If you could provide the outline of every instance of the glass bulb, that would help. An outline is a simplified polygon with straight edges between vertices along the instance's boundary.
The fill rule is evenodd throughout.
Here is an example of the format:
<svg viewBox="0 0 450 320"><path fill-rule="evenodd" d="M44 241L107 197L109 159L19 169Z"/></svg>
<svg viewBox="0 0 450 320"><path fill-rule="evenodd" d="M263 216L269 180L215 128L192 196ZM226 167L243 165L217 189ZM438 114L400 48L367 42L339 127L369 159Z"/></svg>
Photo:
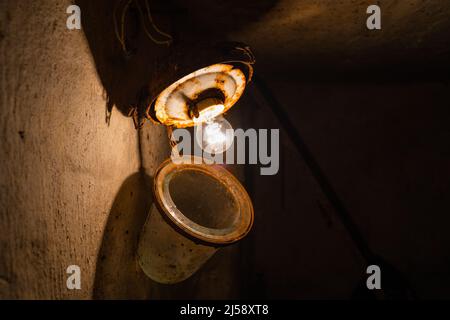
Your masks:
<svg viewBox="0 0 450 320"><path fill-rule="evenodd" d="M234 136L234 131L231 125L223 116L218 116L202 123L197 124L196 129L196 138L197 142L204 151L211 154L218 154L222 153L228 149L233 142Z"/></svg>
<svg viewBox="0 0 450 320"><path fill-rule="evenodd" d="M207 122L223 113L224 109L225 108L223 104L215 104L199 112L199 117L193 118L194 123L198 124L200 123Z"/></svg>

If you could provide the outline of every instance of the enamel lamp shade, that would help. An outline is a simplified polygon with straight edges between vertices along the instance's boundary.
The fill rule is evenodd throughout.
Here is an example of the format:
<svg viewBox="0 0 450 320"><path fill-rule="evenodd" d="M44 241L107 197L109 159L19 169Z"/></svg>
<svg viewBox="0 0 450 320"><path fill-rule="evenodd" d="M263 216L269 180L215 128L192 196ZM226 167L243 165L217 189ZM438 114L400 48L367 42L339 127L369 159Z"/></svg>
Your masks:
<svg viewBox="0 0 450 320"><path fill-rule="evenodd" d="M248 47L239 43L223 43L212 46L202 46L190 48L189 52L185 52L181 54L179 50L164 64L160 66L158 73L161 78L159 82L154 80L148 88L148 96L145 106L145 117L155 122L168 126L179 128L191 127L197 124L225 113L237 102L243 93L247 84L251 79L253 72L253 65L255 61L252 53ZM177 55L181 55L177 61ZM177 63L171 62L175 59Z"/></svg>

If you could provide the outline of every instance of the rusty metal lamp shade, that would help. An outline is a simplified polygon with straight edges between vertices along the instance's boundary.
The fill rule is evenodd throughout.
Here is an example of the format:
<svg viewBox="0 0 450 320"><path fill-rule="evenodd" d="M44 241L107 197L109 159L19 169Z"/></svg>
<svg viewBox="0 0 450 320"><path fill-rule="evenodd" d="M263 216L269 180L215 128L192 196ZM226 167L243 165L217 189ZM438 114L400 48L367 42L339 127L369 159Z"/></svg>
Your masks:
<svg viewBox="0 0 450 320"><path fill-rule="evenodd" d="M162 164L155 175L154 189L155 201L142 231L138 249L138 261L145 274L156 282L170 284L185 280L198 270L220 247L231 244L243 238L249 231L253 223L253 208L249 197L245 189L233 175L221 166L201 164L196 164L190 156L183 158L182 163L176 164L169 159Z"/></svg>
<svg viewBox="0 0 450 320"><path fill-rule="evenodd" d="M201 119L202 114L212 117L225 113L236 103L241 96L247 84L252 78L255 59L249 47L241 43L228 42L212 45L200 45L182 49L174 50L173 55L168 58L166 62L156 66L154 80L145 89L146 93L145 98L141 103L140 112L145 114L145 118L161 124L178 128L191 127L195 125L195 118Z"/></svg>

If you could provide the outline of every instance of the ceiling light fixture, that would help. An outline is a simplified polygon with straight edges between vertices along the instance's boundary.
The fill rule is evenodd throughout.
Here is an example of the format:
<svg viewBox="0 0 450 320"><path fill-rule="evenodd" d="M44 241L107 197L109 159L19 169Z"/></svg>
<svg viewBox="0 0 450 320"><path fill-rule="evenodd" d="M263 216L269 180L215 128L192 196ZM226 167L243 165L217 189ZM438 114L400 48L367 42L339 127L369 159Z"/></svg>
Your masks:
<svg viewBox="0 0 450 320"><path fill-rule="evenodd" d="M174 54L164 63L158 65L155 72L155 80L145 87L139 104L134 113L137 127L141 127L145 118L172 128L188 128L212 119L227 112L241 97L247 84L251 81L253 74L254 57L249 47L241 43L227 42L214 45L193 47L188 50L174 49Z"/></svg>
<svg viewBox="0 0 450 320"><path fill-rule="evenodd" d="M141 234L138 252L138 260L144 272L155 281L163 283L175 283L186 279L195 272L217 251L218 247L228 245L241 239L249 232L253 222L253 207L247 192L237 179L223 167L205 164L202 159L196 159L190 155L184 155L182 163L174 163L170 159L163 163L155 174L154 191L155 200ZM237 43L227 43L189 51L195 53L191 56L185 51L181 57L176 55L170 59L167 65L160 67L154 81L143 90L143 97L134 112L135 125L140 128L145 118L166 126L169 133L175 128L186 128L195 126L197 143L208 153L222 153L231 146L234 138L233 130L230 124L223 116L241 98L247 83L252 79L254 59L253 54L247 46ZM171 144L175 149L176 143L171 140Z"/></svg>

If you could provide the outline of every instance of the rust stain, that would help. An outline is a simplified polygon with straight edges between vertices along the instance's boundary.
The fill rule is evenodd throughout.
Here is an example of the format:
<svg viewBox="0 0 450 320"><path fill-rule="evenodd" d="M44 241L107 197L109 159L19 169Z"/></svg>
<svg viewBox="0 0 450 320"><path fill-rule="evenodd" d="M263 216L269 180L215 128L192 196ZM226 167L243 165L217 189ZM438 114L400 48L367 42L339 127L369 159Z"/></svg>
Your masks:
<svg viewBox="0 0 450 320"><path fill-rule="evenodd" d="M162 124L179 128L191 127L195 125L190 113L190 102L200 98L202 93L213 88L220 90L225 98L224 103L224 112L228 111L239 99L243 93L246 85L246 79L244 73L239 69L234 68L231 64L216 64L199 70L180 79L164 90L158 97L155 103L155 113L156 117ZM214 79L202 77L204 74L216 74ZM180 103L180 98L185 100ZM193 92L191 88L195 89Z"/></svg>

